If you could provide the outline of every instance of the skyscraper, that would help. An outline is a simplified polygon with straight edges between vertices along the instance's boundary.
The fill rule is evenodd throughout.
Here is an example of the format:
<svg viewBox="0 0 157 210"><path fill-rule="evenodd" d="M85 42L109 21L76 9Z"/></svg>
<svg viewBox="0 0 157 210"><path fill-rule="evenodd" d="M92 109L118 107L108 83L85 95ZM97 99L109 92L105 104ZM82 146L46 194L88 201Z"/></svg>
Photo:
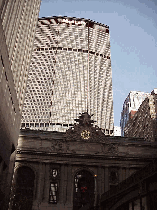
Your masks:
<svg viewBox="0 0 157 210"><path fill-rule="evenodd" d="M26 94L26 98L22 115L22 127L28 127L34 129L40 129L64 131L74 123L74 119L78 118L79 114L88 111L89 114L94 114L93 119L100 128L104 129L105 133L112 135L113 131L113 107L112 84L112 77L110 53L110 44L109 27L103 24L97 23L91 20L65 17L50 17L46 18L39 18L35 37L34 46L28 79Z"/></svg>
<svg viewBox="0 0 157 210"><path fill-rule="evenodd" d="M22 109L29 67L34 37L37 20L40 6L40 0L30 0L32 1L24 0L0 0L0 97L1 101L0 108L0 174L1 180L0 184L0 209L5 208L3 203L1 201L4 202L4 193L6 197L9 189L9 182L11 179L7 172L12 173L13 166L8 164L14 164L15 155L10 156L15 150L17 146L18 137L19 133ZM10 157L12 161L10 163Z"/></svg>
<svg viewBox="0 0 157 210"><path fill-rule="evenodd" d="M149 141L153 142L157 141L157 88L154 88L154 89L151 93L141 104L139 108L133 117L130 119L125 127L124 132L124 136L130 137L130 136L134 137L138 137L143 138L147 141Z"/></svg>
<svg viewBox="0 0 157 210"><path fill-rule="evenodd" d="M130 92L125 100L123 105L123 109L121 113L121 118L120 122L121 130L121 135L124 136L124 129L126 125L129 120L129 118L132 118L137 111L144 100L144 99L150 95L149 93L145 93L140 91L130 91Z"/></svg>

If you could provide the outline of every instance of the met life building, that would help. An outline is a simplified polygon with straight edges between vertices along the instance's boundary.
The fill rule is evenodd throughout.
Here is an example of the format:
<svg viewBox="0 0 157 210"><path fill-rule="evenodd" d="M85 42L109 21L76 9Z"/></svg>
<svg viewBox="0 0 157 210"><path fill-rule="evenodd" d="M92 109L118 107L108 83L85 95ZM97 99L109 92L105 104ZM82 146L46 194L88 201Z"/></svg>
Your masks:
<svg viewBox="0 0 157 210"><path fill-rule="evenodd" d="M22 116L21 128L27 128L41 130L45 130L65 132L70 127L74 124L74 119L78 118L80 113L86 112L94 116L92 118L97 126L101 128L106 135L113 135L113 104L112 81L112 77L110 51L110 43L109 26L95 22L88 19L83 19L55 16L53 17L39 18L37 26L28 79Z"/></svg>

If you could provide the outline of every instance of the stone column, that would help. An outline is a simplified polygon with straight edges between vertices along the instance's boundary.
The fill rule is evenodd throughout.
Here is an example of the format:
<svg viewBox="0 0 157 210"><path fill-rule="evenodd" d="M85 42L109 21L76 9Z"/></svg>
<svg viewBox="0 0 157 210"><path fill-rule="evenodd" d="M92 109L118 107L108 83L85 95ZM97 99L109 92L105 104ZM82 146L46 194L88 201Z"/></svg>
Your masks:
<svg viewBox="0 0 157 210"><path fill-rule="evenodd" d="M104 175L105 177L104 168L101 168L101 196L105 191L105 187L104 189L105 183L105 179Z"/></svg>
<svg viewBox="0 0 157 210"><path fill-rule="evenodd" d="M47 203L49 199L49 187L50 189L49 183L50 185L49 180L49 164L46 164L45 162L45 172L44 187L44 192L43 201Z"/></svg>
<svg viewBox="0 0 157 210"><path fill-rule="evenodd" d="M72 197L73 189L72 191L73 187L72 172L72 168L71 164L69 165L68 166L68 172L67 187L67 202L68 204L72 204L72 199L73 195Z"/></svg>
<svg viewBox="0 0 157 210"><path fill-rule="evenodd" d="M67 170L68 166L66 164L64 167L64 174L63 187L63 200L64 206L67 202L67 177L68 179L67 174Z"/></svg>
<svg viewBox="0 0 157 210"><path fill-rule="evenodd" d="M97 178L97 183L98 181L97 186L98 186L97 191L100 196L101 194L101 169L102 168L98 167L97 172L98 177Z"/></svg>
<svg viewBox="0 0 157 210"><path fill-rule="evenodd" d="M105 192L109 190L109 171L107 165L105 168Z"/></svg>
<svg viewBox="0 0 157 210"><path fill-rule="evenodd" d="M121 167L120 166L119 173L119 183L122 182L123 178L123 172Z"/></svg>
<svg viewBox="0 0 157 210"><path fill-rule="evenodd" d="M65 170L64 172L65 167L62 163L61 167L60 176L60 192L59 197L60 203L63 203L64 199L64 182Z"/></svg>
<svg viewBox="0 0 157 210"><path fill-rule="evenodd" d="M101 191L102 187L102 182L101 184L102 176L101 170L102 172L101 167L98 167L97 170L97 176L98 174L97 181L97 201L96 205L98 205L99 207L100 203L100 197L102 193L102 189Z"/></svg>
<svg viewBox="0 0 157 210"><path fill-rule="evenodd" d="M129 176L129 168L126 168L126 180Z"/></svg>
<svg viewBox="0 0 157 210"><path fill-rule="evenodd" d="M122 181L126 179L126 168L122 168Z"/></svg>
<svg viewBox="0 0 157 210"><path fill-rule="evenodd" d="M40 163L39 166L38 171L39 177L38 175L37 186L36 199L39 206L42 201L42 199L44 188L44 184L45 170L45 165L44 163Z"/></svg>

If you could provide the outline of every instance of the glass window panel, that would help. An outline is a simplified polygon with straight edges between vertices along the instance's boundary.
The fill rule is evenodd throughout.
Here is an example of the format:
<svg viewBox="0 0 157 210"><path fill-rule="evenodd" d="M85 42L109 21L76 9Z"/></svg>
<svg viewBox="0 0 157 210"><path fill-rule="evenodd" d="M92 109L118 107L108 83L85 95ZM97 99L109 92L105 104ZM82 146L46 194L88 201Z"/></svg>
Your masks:
<svg viewBox="0 0 157 210"><path fill-rule="evenodd" d="M58 183L51 183L50 186L49 198L49 202L52 203L57 203L57 193Z"/></svg>

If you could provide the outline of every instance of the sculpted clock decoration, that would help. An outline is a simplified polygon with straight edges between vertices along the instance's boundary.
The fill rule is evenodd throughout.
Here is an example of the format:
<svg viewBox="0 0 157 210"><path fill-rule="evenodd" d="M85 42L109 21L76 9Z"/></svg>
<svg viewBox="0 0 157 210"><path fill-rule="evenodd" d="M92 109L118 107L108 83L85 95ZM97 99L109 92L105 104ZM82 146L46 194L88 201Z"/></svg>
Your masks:
<svg viewBox="0 0 157 210"><path fill-rule="evenodd" d="M89 139L90 137L90 132L87 130L83 130L81 133L81 137L84 139Z"/></svg>

